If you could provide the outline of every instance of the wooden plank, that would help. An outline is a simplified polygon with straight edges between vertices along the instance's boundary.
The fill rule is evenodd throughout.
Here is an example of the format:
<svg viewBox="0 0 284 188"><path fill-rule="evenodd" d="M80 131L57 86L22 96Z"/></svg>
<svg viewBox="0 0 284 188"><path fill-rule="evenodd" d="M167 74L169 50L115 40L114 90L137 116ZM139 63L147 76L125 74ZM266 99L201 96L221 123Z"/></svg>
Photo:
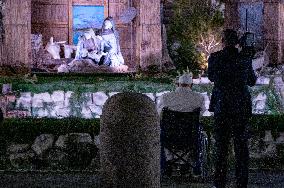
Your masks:
<svg viewBox="0 0 284 188"><path fill-rule="evenodd" d="M66 5L68 4L68 0L32 0L32 4L48 5Z"/></svg>
<svg viewBox="0 0 284 188"><path fill-rule="evenodd" d="M151 25L146 24L142 25L142 34L141 53L141 58L145 60L146 59L149 57L153 56L153 55L158 58L161 58L162 53L161 48L162 50L161 31L161 25Z"/></svg>
<svg viewBox="0 0 284 188"><path fill-rule="evenodd" d="M129 3L128 0L110 0L109 3L109 16L113 17L113 18L117 25L118 24L122 24L119 21L119 17L123 12L124 11L129 7Z"/></svg>
<svg viewBox="0 0 284 188"><path fill-rule="evenodd" d="M4 16L5 37L4 43L5 49L1 50L1 54L2 64L18 65L20 62L29 65L31 61L30 58L30 54L31 44L30 40L31 30L31 0L7 0L5 5L7 9L5 9Z"/></svg>
<svg viewBox="0 0 284 188"><path fill-rule="evenodd" d="M73 23L72 25L73 20L73 16L72 5L73 1L72 0L68 0L68 42L69 44L73 44L73 25L72 27Z"/></svg>
<svg viewBox="0 0 284 188"><path fill-rule="evenodd" d="M160 13L160 3L157 3L157 0L141 0L140 9L140 23L143 24L160 24L161 20Z"/></svg>
<svg viewBox="0 0 284 188"><path fill-rule="evenodd" d="M41 33L43 37L43 44L46 45L50 38L50 37L54 37L54 41L67 41L67 43L69 38L68 35L68 27L48 27L42 28L40 25L38 28L34 26L32 32L33 33Z"/></svg>
<svg viewBox="0 0 284 188"><path fill-rule="evenodd" d="M77 4L82 5L86 4L87 5L104 5L105 1L106 0L73 0L73 4Z"/></svg>
<svg viewBox="0 0 284 188"><path fill-rule="evenodd" d="M44 5L38 4L32 6L32 22L68 22L68 6L66 5Z"/></svg>

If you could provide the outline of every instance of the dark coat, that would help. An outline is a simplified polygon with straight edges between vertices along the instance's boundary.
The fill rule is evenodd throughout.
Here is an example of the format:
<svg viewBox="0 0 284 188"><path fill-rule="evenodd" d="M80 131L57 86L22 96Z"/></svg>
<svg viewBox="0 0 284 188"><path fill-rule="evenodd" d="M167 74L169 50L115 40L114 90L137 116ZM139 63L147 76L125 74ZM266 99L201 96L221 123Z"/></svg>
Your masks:
<svg viewBox="0 0 284 188"><path fill-rule="evenodd" d="M217 52L210 55L208 62L208 76L210 81L214 82L214 87L212 93L209 111L214 112L214 115L246 115L251 116L252 112L252 107L251 96L248 87L255 85L256 80L256 76L253 70L252 65L252 59L248 56L243 53L239 53L237 48L231 48L227 47L222 50Z"/></svg>

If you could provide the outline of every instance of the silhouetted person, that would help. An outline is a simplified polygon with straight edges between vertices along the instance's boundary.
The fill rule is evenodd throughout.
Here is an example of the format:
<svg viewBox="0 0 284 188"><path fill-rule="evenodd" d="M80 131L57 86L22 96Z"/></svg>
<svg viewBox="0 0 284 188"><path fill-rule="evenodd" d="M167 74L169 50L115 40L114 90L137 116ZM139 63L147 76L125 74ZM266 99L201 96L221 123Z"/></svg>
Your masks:
<svg viewBox="0 0 284 188"><path fill-rule="evenodd" d="M208 62L208 77L214 84L209 110L214 112L214 122L215 120L214 134L216 142L216 157L215 166L214 185L218 188L225 188L226 182L228 150L231 137L233 137L234 143L234 148L236 160L236 170L237 188L246 188L248 181L248 164L249 160L248 141L248 123L252 113L252 109L251 96L248 89L248 86L253 86L256 81L256 77L252 68L252 57L243 51L239 53L236 47L238 43L238 37L236 31L227 29L224 32L222 41L224 45L224 49L210 55Z"/></svg>

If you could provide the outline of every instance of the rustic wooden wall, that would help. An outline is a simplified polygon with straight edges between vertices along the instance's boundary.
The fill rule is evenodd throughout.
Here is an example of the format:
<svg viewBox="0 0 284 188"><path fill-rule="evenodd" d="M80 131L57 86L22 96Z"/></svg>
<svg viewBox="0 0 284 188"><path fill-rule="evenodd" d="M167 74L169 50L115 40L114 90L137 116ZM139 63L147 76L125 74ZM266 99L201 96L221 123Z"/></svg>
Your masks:
<svg viewBox="0 0 284 188"><path fill-rule="evenodd" d="M50 37L53 36L55 41L67 41L72 42L72 11L69 10L72 9L72 5L105 5L105 17L110 16L114 18L116 25L118 31L120 35L120 41L122 53L125 59L125 62L131 67L135 67L134 58L134 51L133 23L125 24L119 23L119 17L127 8L131 6L131 0L109 0L109 4L107 0L32 0L32 33L40 33L43 35L43 39L44 45L48 42Z"/></svg>
<svg viewBox="0 0 284 188"><path fill-rule="evenodd" d="M126 10L133 5L131 1L132 0L109 0L109 10L108 15L113 17L115 21L117 30L118 30L120 37L120 42L122 54L124 58L127 65L132 68L135 68L136 65L135 60L135 34L133 29L133 25L132 23L126 24L122 24L119 19L119 16Z"/></svg>
<svg viewBox="0 0 284 188"><path fill-rule="evenodd" d="M155 0L134 0L135 6L138 10L139 15L136 21L135 27L136 37L136 55L141 68L144 69L151 65L155 64L156 65L161 66L162 53L161 24L160 9L160 5L159 1Z"/></svg>
<svg viewBox="0 0 284 188"><path fill-rule="evenodd" d="M31 40L30 42L31 33L41 33L43 37L44 46L52 35L55 41L72 41L72 21L71 19L72 13L71 9L73 4L90 5L102 5L106 6L105 17L110 16L114 17L116 23L116 27L120 35L120 42L122 51L126 64L132 68L136 68L138 64L143 67L154 63L159 65L162 52L160 9L160 3L155 0L68 0L6 0L6 8L4 13L5 17L4 24L6 32L4 44L0 48L0 56L1 60L0 65L7 63L12 65L21 62L29 65L31 62ZM133 6L137 9L137 15L133 22L126 24L120 23L119 16L128 8Z"/></svg>
<svg viewBox="0 0 284 188"><path fill-rule="evenodd" d="M4 12L5 18L4 16L5 38L4 43L1 47L0 52L0 56L1 60L0 65L7 64L13 65L23 63L27 65L31 64L30 63L31 49L30 35L31 31L31 8L30 10L31 4L31 0L6 0Z"/></svg>
<svg viewBox="0 0 284 188"><path fill-rule="evenodd" d="M44 45L48 41L51 36L53 36L55 41L68 41L69 39L69 30L68 26L69 22L69 0L32 0L32 15L31 13L32 21L32 32L33 34L37 33L41 33L43 36Z"/></svg>

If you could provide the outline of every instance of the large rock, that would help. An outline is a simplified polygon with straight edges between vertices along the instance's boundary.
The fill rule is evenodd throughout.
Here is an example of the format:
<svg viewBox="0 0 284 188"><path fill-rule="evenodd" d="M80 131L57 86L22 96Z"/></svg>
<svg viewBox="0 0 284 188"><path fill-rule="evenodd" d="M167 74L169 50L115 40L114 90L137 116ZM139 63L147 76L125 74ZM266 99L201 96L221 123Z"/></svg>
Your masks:
<svg viewBox="0 0 284 188"><path fill-rule="evenodd" d="M48 110L49 109L41 108L32 108L32 116L35 117L41 118L45 117L49 117L50 115L50 114Z"/></svg>
<svg viewBox="0 0 284 188"><path fill-rule="evenodd" d="M17 169L25 169L29 168L33 165L33 161L35 156L35 153L32 151L26 151L28 152L20 153L16 153L10 154L9 159L12 166Z"/></svg>
<svg viewBox="0 0 284 188"><path fill-rule="evenodd" d="M71 109L68 107L67 107L60 105L56 105L51 112L51 117L62 118L66 118L70 116Z"/></svg>
<svg viewBox="0 0 284 188"><path fill-rule="evenodd" d="M44 103L50 103L52 102L50 94L46 92L47 93L43 93L35 94L34 95L32 99L32 107L38 107L36 108L44 107Z"/></svg>
<svg viewBox="0 0 284 188"><path fill-rule="evenodd" d="M99 106L103 106L106 101L108 98L108 96L103 92L95 92L97 93L93 93L93 100L94 104L98 105Z"/></svg>
<svg viewBox="0 0 284 188"><path fill-rule="evenodd" d="M92 93L88 92L89 93L83 93L81 97L81 98L83 102L86 106L92 105L93 103Z"/></svg>
<svg viewBox="0 0 284 188"><path fill-rule="evenodd" d="M55 147L58 148L63 149L63 150L67 148L67 144L66 146L67 142L67 135L60 135L55 143Z"/></svg>
<svg viewBox="0 0 284 188"><path fill-rule="evenodd" d="M145 95L136 93L120 93L110 98L103 107L103 114L101 118L100 147L101 172L102 176L102 187L133 187L134 185L137 187L160 187L160 138L159 117L154 102Z"/></svg>
<svg viewBox="0 0 284 188"><path fill-rule="evenodd" d="M30 148L29 144L12 144L8 146L7 151L8 154L15 153L22 153L27 152Z"/></svg>
<svg viewBox="0 0 284 188"><path fill-rule="evenodd" d="M261 101L256 101L256 110L264 110L266 105L266 100L259 100Z"/></svg>
<svg viewBox="0 0 284 188"><path fill-rule="evenodd" d="M270 78L262 76L261 76L257 78L256 84L261 85L269 85L270 81Z"/></svg>
<svg viewBox="0 0 284 188"><path fill-rule="evenodd" d="M50 115L50 114L48 110L49 109L41 108L32 108L32 116L35 117L41 118L45 117L49 117Z"/></svg>
<svg viewBox="0 0 284 188"><path fill-rule="evenodd" d="M44 161L47 165L49 168L56 169L61 169L59 170L66 169L68 167L69 161L68 154L65 152L61 150L55 149L51 149L45 154Z"/></svg>
<svg viewBox="0 0 284 188"><path fill-rule="evenodd" d="M64 96L65 98L64 93L65 95L64 91L54 91L51 96L52 101L56 104L62 104L63 106L64 102Z"/></svg>
<svg viewBox="0 0 284 188"><path fill-rule="evenodd" d="M72 133L67 135L66 146L66 152L68 153L69 163L69 167L71 168L75 168L84 169L90 165L93 158L97 155L97 151L95 147L92 139L90 135L86 133Z"/></svg>
<svg viewBox="0 0 284 188"><path fill-rule="evenodd" d="M102 114L102 107L100 106L93 105L88 107L90 108L90 109L92 113L97 114L95 115L101 116Z"/></svg>
<svg viewBox="0 0 284 188"><path fill-rule="evenodd" d="M263 141L267 143L271 143L274 142L274 138L273 138L271 130L266 130L265 132L265 136L263 140Z"/></svg>
<svg viewBox="0 0 284 188"><path fill-rule="evenodd" d="M42 154L53 146L54 138L55 137L51 134L43 134L39 136L35 139L35 140L32 146L31 147L34 152L38 155L40 156Z"/></svg>
<svg viewBox="0 0 284 188"><path fill-rule="evenodd" d="M17 99L16 106L17 108L21 108L30 110L32 105L32 97L31 92L22 92L24 93L20 93L20 97L21 98Z"/></svg>
<svg viewBox="0 0 284 188"><path fill-rule="evenodd" d="M74 93L75 92L69 91L68 91L65 93L64 106L68 107L70 104L70 99Z"/></svg>
<svg viewBox="0 0 284 188"><path fill-rule="evenodd" d="M93 142L91 137L90 134L86 133L71 133L67 135L67 139L69 140L71 139L73 141L77 143L87 143L89 144Z"/></svg>
<svg viewBox="0 0 284 188"><path fill-rule="evenodd" d="M93 115L91 109L87 106L83 106L82 109L81 114L83 118L89 119L93 118Z"/></svg>
<svg viewBox="0 0 284 188"><path fill-rule="evenodd" d="M278 76L279 77L275 77L274 80L274 84L277 86L283 86L284 83L282 77Z"/></svg>
<svg viewBox="0 0 284 188"><path fill-rule="evenodd" d="M267 99L267 95L263 92L262 92L258 94L256 98L253 99L253 101L257 101L266 100Z"/></svg>

